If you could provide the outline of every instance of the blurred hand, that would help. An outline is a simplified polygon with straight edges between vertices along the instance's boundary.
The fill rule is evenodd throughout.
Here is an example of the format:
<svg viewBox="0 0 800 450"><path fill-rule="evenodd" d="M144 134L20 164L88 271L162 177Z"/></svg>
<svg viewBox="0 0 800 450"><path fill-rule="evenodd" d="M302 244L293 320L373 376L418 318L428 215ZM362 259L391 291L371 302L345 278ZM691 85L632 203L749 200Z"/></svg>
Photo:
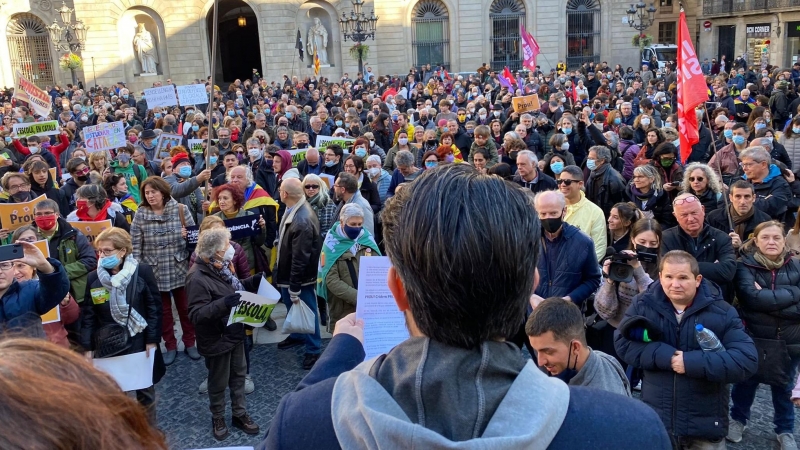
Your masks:
<svg viewBox="0 0 800 450"><path fill-rule="evenodd" d="M673 190L677 188L676 187L671 185L670 183L666 183L663 185L663 189L668 192Z"/></svg>
<svg viewBox="0 0 800 450"><path fill-rule="evenodd" d="M336 322L333 334L333 336L340 334L345 334L353 336L360 341L363 346L364 340L364 323L362 319L356 319L356 313L351 313Z"/></svg>
<svg viewBox="0 0 800 450"><path fill-rule="evenodd" d="M93 352L91 351L88 351L84 352L84 357L91 365L93 357Z"/></svg>
<svg viewBox="0 0 800 450"><path fill-rule="evenodd" d="M742 241L738 234L734 232L732 232L728 234L731 238L732 243L733 247L737 249L742 245Z"/></svg>
<svg viewBox="0 0 800 450"><path fill-rule="evenodd" d="M15 262L22 262L33 267L37 270L46 274L54 273L54 268L47 260L38 247L31 243L22 241L16 243L22 246L23 253L23 257L15 260Z"/></svg>
<svg viewBox="0 0 800 450"><path fill-rule="evenodd" d="M184 227L182 227L181 230L182 238L186 239L185 238L187 237L188 233L187 229Z"/></svg>
<svg viewBox="0 0 800 450"><path fill-rule="evenodd" d="M530 297L529 301L532 308L534 309L545 299L540 296L536 294L532 294Z"/></svg>

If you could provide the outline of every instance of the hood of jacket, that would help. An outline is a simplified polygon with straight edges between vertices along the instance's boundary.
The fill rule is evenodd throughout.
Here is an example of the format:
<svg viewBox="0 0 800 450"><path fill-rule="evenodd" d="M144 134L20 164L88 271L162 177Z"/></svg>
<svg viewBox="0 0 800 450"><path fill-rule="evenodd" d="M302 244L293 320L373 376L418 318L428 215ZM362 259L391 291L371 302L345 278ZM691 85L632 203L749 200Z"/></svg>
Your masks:
<svg viewBox="0 0 800 450"><path fill-rule="evenodd" d="M782 176L781 170L778 166L774 164L770 164L769 168L769 172L762 182L763 183L767 183L778 177Z"/></svg>
<svg viewBox="0 0 800 450"><path fill-rule="evenodd" d="M354 369L339 376L334 386L331 404L334 430L342 448L380 449L494 449L547 448L561 427L567 412L570 393L568 386L560 380L546 377L530 359L523 365L513 344L500 342L483 342L479 348L471 350L450 347L423 337L409 339L391 351L380 364L381 359L366 361ZM389 382L395 397L383 386ZM406 411L413 412L411 419Z"/></svg>

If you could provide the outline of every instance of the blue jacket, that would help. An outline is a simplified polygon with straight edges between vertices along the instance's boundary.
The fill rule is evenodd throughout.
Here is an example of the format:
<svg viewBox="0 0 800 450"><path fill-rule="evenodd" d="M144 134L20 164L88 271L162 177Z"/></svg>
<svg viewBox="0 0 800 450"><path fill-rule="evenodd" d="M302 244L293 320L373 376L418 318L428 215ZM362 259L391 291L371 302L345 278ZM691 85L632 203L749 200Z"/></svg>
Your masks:
<svg viewBox="0 0 800 450"><path fill-rule="evenodd" d="M564 222L561 234L557 240L560 240L558 251L552 252L548 249L552 244L546 237L542 238L545 245L540 246L540 256L537 266L539 272L540 282L534 293L544 298L568 296L579 306L600 287L602 273L595 252L594 244L591 238L584 234L576 227Z"/></svg>
<svg viewBox="0 0 800 450"><path fill-rule="evenodd" d="M724 300L718 286L704 278L692 303L685 311L679 324L673 307L658 280L651 284L646 291L636 296L627 311L619 329L625 329L625 322L637 317L645 317L662 335L660 340L648 343L631 339L615 331L615 348L620 358L628 364L645 371L642 383L642 400L657 411L668 431L674 436L714 439L724 438L728 433L729 384L746 380L756 372L758 364L757 353L752 340L746 332L736 310ZM722 352L705 352L700 348L695 335L695 327L699 323L716 334L725 348ZM685 374L678 374L671 368L671 359L677 349L684 352Z"/></svg>
<svg viewBox="0 0 800 450"><path fill-rule="evenodd" d="M39 316L46 313L55 307L63 300L70 288L70 281L66 271L61 263L53 258L46 258L55 270L50 274L39 274L39 279L20 283L14 280L0 299L0 329L36 327L38 322L39 334L41 334L41 321Z"/></svg>
<svg viewBox="0 0 800 450"><path fill-rule="evenodd" d="M361 342L348 335L336 335L330 342L319 360L294 391L284 396L273 418L265 439L256 449L308 449L321 450L341 448L333 427L330 404L334 385L339 375L354 368L364 359L365 355ZM590 388L569 386L570 393L569 404L565 419L548 448L555 449L612 448L619 450L663 449L671 448L668 437L654 412L638 401L608 392Z"/></svg>

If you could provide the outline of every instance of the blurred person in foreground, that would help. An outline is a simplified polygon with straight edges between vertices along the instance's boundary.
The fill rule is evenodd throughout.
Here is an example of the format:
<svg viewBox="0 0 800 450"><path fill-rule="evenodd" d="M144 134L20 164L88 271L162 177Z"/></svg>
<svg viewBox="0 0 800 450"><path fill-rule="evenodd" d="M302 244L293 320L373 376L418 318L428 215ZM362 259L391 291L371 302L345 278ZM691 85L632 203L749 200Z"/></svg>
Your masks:
<svg viewBox="0 0 800 450"><path fill-rule="evenodd" d="M339 321L323 356L294 392L286 395L279 406L266 439L259 448L279 449L314 448L405 448L411 444L420 448L473 448L479 438L483 447L497 449L544 448L596 448L639 449L646 438L650 448L667 449L670 442L655 414L641 403L604 391L568 386L543 374L532 362L521 359L518 347L505 339L519 331L533 288L541 229L529 193L497 177L480 175L475 169L461 164L443 166L427 171L388 201L383 214L386 250L393 265L388 274L388 286L403 314L411 337L383 356L364 362L363 322L350 315ZM466 218L458 229L444 225L459 217ZM469 214L474 210L499 211L503 214ZM512 225L505 217L521 218ZM488 239L494 244L490 247L480 244Z"/></svg>

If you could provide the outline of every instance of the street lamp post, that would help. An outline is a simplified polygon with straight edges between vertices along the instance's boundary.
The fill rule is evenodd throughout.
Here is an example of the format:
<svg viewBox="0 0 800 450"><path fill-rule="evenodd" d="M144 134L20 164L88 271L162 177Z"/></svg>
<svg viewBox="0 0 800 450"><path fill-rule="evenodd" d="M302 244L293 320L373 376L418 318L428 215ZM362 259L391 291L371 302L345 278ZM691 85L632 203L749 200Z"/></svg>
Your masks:
<svg viewBox="0 0 800 450"><path fill-rule="evenodd" d="M631 4L630 8L626 11L629 26L639 31L640 35L654 23L654 15L657 10L652 2L649 7L643 2L641 1L636 4Z"/></svg>
<svg viewBox="0 0 800 450"><path fill-rule="evenodd" d="M364 0L351 0L353 7L349 16L343 11L340 23L344 40L350 39L354 42L358 49L358 71L363 74L363 52L362 43L368 39L374 39L378 17L374 13L373 9L368 17L362 10Z"/></svg>
<svg viewBox="0 0 800 450"><path fill-rule="evenodd" d="M79 50L83 50L85 46L86 36L89 27L86 27L82 20L76 20L73 24L72 17L74 10L68 7L63 1L61 8L55 10L58 14L64 26L60 26L56 17L51 25L46 27L49 32L50 39L57 51L68 51L70 55ZM75 68L70 67L73 85L77 85L77 80Z"/></svg>

